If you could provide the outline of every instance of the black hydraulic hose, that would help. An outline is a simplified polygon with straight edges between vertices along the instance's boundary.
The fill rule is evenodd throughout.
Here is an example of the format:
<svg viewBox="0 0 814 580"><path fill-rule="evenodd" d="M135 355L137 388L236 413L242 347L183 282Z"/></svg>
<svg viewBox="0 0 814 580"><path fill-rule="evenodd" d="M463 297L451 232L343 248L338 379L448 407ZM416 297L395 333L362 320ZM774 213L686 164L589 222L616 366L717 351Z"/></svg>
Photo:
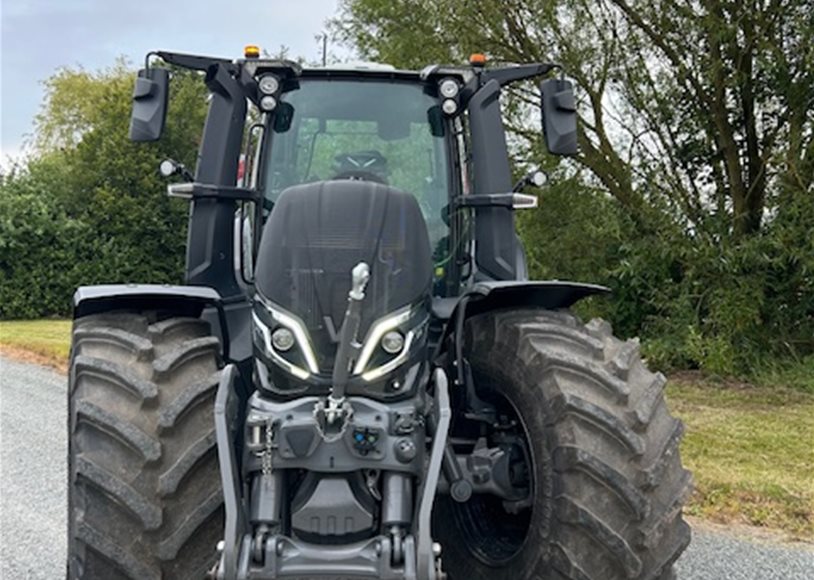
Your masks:
<svg viewBox="0 0 814 580"><path fill-rule="evenodd" d="M453 338L454 341L455 353L454 365L456 370L456 377L455 379L456 385L461 386L465 385L464 364L463 348L464 344L464 333L465 313L470 297L466 295L459 301L455 325L455 334Z"/></svg>

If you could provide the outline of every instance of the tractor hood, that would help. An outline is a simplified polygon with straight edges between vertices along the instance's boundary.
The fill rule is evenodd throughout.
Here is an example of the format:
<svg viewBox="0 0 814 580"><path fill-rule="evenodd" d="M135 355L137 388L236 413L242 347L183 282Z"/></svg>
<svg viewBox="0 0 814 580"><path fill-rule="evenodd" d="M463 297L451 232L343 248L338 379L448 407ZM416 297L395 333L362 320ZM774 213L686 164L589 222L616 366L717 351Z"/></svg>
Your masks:
<svg viewBox="0 0 814 580"><path fill-rule="evenodd" d="M416 317L426 318L432 277L432 263L427 228L416 199L408 193L370 181L336 180L300 185L286 189L278 199L265 225L258 253L256 271L256 289L267 310L279 309L283 317L271 315L265 322L273 332L275 322L286 325L286 319L303 328L305 336L297 339L310 341L319 374L330 373L336 353L338 336L346 310L351 281L351 270L360 262L366 262L371 269L363 303L359 338L368 337L372 327L394 313L415 311L402 317L405 323Z"/></svg>

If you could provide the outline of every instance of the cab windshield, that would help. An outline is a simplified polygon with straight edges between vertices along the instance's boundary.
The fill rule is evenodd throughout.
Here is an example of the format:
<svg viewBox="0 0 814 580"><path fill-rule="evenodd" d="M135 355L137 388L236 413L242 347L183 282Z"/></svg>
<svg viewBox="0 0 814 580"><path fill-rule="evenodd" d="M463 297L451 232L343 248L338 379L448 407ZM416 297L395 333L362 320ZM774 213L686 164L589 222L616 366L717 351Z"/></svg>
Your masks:
<svg viewBox="0 0 814 580"><path fill-rule="evenodd" d="M283 93L271 126L270 157L265 165L265 196L273 203L288 186L331 179L354 179L374 181L411 193L418 201L427 224L432 247L437 249L447 235L447 227L442 219L443 208L448 204L449 175L444 123L437 99L426 93L422 84L390 80L349 80L321 78L317 79L300 79L298 88Z"/></svg>

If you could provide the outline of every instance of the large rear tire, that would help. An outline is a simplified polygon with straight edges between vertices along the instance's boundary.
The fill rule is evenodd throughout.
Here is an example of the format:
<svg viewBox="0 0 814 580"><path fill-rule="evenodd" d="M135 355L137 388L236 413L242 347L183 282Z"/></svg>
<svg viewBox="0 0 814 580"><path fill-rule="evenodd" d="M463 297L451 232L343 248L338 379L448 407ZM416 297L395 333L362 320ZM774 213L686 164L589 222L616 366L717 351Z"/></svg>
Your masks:
<svg viewBox="0 0 814 580"><path fill-rule="evenodd" d="M466 340L467 355L479 393L506 401L519 420L529 449L533 506L517 515L508 514L496 498L477 495L462 505L446 497L440 498L434 518L435 532L443 547L443 564L452 579L514 580L531 579L564 580L666 580L674 578L673 563L690 542L690 530L682 518L682 508L691 490L691 474L681 466L678 445L684 425L670 416L663 398L664 376L647 371L640 358L638 342L616 340L607 323L596 320L584 325L571 314L530 309L485 314L468 321Z"/></svg>
<svg viewBox="0 0 814 580"><path fill-rule="evenodd" d="M85 317L74 323L69 390L69 536L68 577L96 580L201 579L214 562L216 545L223 533L222 496L215 445L213 406L220 375L219 340L211 336L208 323L198 319L165 317L156 312L134 313L118 312Z"/></svg>

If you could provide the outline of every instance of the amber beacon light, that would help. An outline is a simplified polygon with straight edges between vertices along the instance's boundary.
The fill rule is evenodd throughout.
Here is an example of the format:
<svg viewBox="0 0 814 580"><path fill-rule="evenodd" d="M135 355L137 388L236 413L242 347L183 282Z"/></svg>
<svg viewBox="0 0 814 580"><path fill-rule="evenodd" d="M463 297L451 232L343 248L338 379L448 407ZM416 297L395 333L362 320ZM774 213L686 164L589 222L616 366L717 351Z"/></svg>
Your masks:
<svg viewBox="0 0 814 580"><path fill-rule="evenodd" d="M474 53L469 56L469 61L472 66L480 67L485 66L487 59L485 54L479 53Z"/></svg>

